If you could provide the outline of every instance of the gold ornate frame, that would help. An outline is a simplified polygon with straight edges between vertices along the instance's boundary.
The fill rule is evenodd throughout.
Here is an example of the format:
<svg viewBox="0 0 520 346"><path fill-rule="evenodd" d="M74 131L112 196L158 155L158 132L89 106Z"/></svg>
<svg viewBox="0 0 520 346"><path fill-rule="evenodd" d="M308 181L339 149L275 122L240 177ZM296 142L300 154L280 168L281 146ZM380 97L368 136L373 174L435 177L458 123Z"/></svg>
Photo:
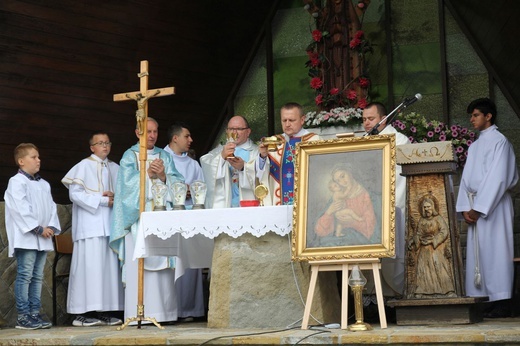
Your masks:
<svg viewBox="0 0 520 346"><path fill-rule="evenodd" d="M395 256L395 176L396 154L395 135L377 135L372 136L313 141L298 143L295 167L295 181L292 241L292 261L326 261L346 259L391 257ZM326 209L338 198L329 189L335 178L334 172L342 169L350 171L358 186L358 191L362 191L366 200L367 192L374 211L376 224L370 237L361 238L359 233L347 227L347 234L343 235L341 230L337 234L318 236L317 226ZM339 219L334 219L334 227L342 226ZM359 243L355 237L362 239Z"/></svg>

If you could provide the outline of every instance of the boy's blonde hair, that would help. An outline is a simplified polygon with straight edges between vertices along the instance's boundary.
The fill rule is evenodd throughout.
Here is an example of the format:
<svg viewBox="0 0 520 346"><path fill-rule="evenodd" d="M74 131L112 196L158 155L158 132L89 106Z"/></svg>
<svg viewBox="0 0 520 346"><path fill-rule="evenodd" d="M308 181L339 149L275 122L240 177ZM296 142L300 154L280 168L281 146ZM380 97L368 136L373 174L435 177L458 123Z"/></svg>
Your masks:
<svg viewBox="0 0 520 346"><path fill-rule="evenodd" d="M23 157L27 155L30 149L36 149L34 150L39 151L38 149L34 144L30 143L20 143L14 150L14 157L16 165L19 165L18 160Z"/></svg>

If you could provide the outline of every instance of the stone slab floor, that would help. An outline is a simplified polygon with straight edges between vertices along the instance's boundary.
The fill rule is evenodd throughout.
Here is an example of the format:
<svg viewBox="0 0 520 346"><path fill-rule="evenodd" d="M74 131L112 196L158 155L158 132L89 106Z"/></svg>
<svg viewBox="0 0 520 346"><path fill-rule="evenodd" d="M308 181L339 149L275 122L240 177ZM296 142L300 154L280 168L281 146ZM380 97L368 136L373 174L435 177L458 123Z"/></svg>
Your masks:
<svg viewBox="0 0 520 346"><path fill-rule="evenodd" d="M389 324L387 329L381 329L378 324L373 324L374 330L363 332L354 332L338 329L329 329L322 327L314 327L308 330L302 330L297 327L290 329L217 329L207 328L205 322L182 323L173 325L165 325L163 330L151 325L143 325L140 330L135 326L129 326L119 332L115 327L84 327L60 326L45 330L25 331L12 328L0 328L0 345L228 345L233 344L250 345L399 345L433 344L452 345L520 345L520 317L499 319L486 319L480 323L464 325L404 326Z"/></svg>

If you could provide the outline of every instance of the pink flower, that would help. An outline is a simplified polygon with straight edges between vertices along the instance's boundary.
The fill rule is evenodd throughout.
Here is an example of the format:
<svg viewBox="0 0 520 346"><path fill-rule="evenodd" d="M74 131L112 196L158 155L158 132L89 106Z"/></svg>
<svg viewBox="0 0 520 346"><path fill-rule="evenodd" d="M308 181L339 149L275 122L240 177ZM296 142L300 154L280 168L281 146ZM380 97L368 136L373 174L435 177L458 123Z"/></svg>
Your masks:
<svg viewBox="0 0 520 346"><path fill-rule="evenodd" d="M366 98L361 98L358 102L358 107L362 109L363 109L367 106L368 102L367 102Z"/></svg>
<svg viewBox="0 0 520 346"><path fill-rule="evenodd" d="M320 94L316 96L315 101L316 105L319 105L323 103L323 96L324 95Z"/></svg>
<svg viewBox="0 0 520 346"><path fill-rule="evenodd" d="M314 67L318 67L320 64L320 60L318 59L311 59L310 62L311 66Z"/></svg>
<svg viewBox="0 0 520 346"><path fill-rule="evenodd" d="M311 79L310 84L311 88L316 90L321 88L323 86L323 82L319 77L315 77Z"/></svg>
<svg viewBox="0 0 520 346"><path fill-rule="evenodd" d="M339 89L337 88L333 88L331 89L330 90L330 95L337 95L339 93Z"/></svg>
<svg viewBox="0 0 520 346"><path fill-rule="evenodd" d="M319 42L322 38L322 32L318 30L313 30L312 33L313 40L316 42Z"/></svg>
<svg viewBox="0 0 520 346"><path fill-rule="evenodd" d="M369 79L364 77L360 77L358 80L359 86L363 88L367 88L370 84L370 80Z"/></svg>
<svg viewBox="0 0 520 346"><path fill-rule="evenodd" d="M352 100L356 100L357 98L357 94L355 90L351 89L350 89L346 91L345 96L348 98L346 99Z"/></svg>
<svg viewBox="0 0 520 346"><path fill-rule="evenodd" d="M357 38L355 38L350 41L349 45L351 49L355 49L357 47L361 44L361 40Z"/></svg>
<svg viewBox="0 0 520 346"><path fill-rule="evenodd" d="M358 8L363 9L365 6L366 5L362 2L360 2L357 4Z"/></svg>

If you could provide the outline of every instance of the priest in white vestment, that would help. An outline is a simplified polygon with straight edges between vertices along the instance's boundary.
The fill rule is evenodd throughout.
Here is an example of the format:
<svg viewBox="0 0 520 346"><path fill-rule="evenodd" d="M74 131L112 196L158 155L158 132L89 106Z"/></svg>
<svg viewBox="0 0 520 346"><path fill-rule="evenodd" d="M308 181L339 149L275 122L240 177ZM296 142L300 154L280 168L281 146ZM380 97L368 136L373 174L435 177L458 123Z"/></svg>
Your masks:
<svg viewBox="0 0 520 346"><path fill-rule="evenodd" d="M403 295L404 283L405 240L406 185L406 177L401 175L402 169L401 165L396 165L395 198L396 215L395 236L395 243L396 254L394 258L382 258L381 274L383 278L383 282L387 284L392 291L385 290L383 286L384 294L388 296ZM382 103L376 102L372 102L367 105L363 111L362 119L364 128L367 133L371 131L387 114L386 108ZM387 124L385 119L378 127L378 133L382 135L391 134L395 134L396 146L410 144L408 137L396 130L391 124Z"/></svg>
<svg viewBox="0 0 520 346"><path fill-rule="evenodd" d="M456 207L457 212L461 214L468 225L465 282L466 294L471 297L488 296L490 302L495 302L490 310L484 312L484 317L510 317L510 306L506 300L511 299L513 280L513 263L514 253L513 222L514 214L511 191L518 181L518 175L514 151L511 144L504 135L499 132L495 124L496 116L496 106L490 99L476 99L469 105L467 111L471 116L470 121L476 130L480 131L479 138L469 147L467 161L462 175Z"/></svg>
<svg viewBox="0 0 520 346"><path fill-rule="evenodd" d="M247 121L243 116L234 116L229 120L226 131L229 139L233 134L237 138L232 142L228 142L224 146L220 145L208 153L202 156L200 160L207 188L206 203L206 208L219 208L240 207L240 200L252 200L256 199L254 193L256 178L256 171L255 166L256 160L259 154L258 146L251 141L249 137L251 130Z"/></svg>
<svg viewBox="0 0 520 346"><path fill-rule="evenodd" d="M125 318L137 317L137 282L138 278L137 267L138 261L133 259L135 236L137 232L140 213L139 208L140 180L139 143L126 150L120 162L120 168L117 179L114 200L114 219L110 239L110 245L118 255L123 271L123 282L125 286ZM153 256L144 259L144 295L145 317L155 318L159 322L177 320L177 300L174 287L175 275L174 276L175 257ZM158 123L152 118L148 117L146 134L147 150L145 199L146 198L146 211L152 211L153 197L151 190L153 183L160 181L170 187L176 182L185 180L176 169L170 154L155 146L158 134ZM138 130L136 130L137 137L139 137Z"/></svg>
<svg viewBox="0 0 520 346"><path fill-rule="evenodd" d="M279 141L276 151L268 152L267 147L263 144L260 145L260 156L257 160L257 168L258 174L263 185L268 187L268 194L264 201L264 205L292 205L294 201L294 159L296 152L296 144L300 142L319 140L319 136L303 128L305 117L302 106L296 103L287 103L281 109L281 122L284 133L276 136Z"/></svg>
<svg viewBox="0 0 520 346"><path fill-rule="evenodd" d="M108 159L111 148L111 143L107 134L103 132L97 132L89 138L90 150L94 153L77 164L63 177L62 182L69 190L69 197L72 203L72 238L74 243L69 280L67 299L67 313L78 315L73 322L74 326L116 325L123 323L120 319L108 313L102 313L95 316L88 316L82 315L88 312L101 312L122 311L124 307L124 297L119 262L116 254L109 246L109 239L112 220L112 209L114 197L114 191L119 165Z"/></svg>
<svg viewBox="0 0 520 346"><path fill-rule="evenodd" d="M195 181L200 181L204 182L204 179L201 167L197 161L188 156L188 152L193 141L190 131L186 124L182 123L174 123L168 130L168 145L163 149L172 156L176 168L183 176L188 186ZM187 321L194 317L203 317L205 312L202 269L186 269L183 275L177 279L175 286L178 303L178 319ZM185 205L187 209L191 209L193 203L192 198L186 198Z"/></svg>

